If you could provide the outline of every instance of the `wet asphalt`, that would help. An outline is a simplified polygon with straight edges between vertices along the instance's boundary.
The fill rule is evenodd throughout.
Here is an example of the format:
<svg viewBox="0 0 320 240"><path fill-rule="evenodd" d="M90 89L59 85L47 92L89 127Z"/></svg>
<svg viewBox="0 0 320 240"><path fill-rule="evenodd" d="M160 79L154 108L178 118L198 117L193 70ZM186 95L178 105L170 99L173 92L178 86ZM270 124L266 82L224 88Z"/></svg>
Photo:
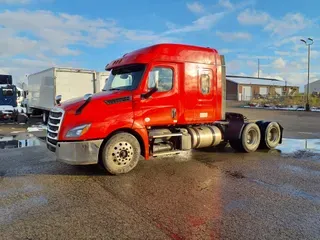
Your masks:
<svg viewBox="0 0 320 240"><path fill-rule="evenodd" d="M107 175L103 169L97 166L71 166L55 161L54 154L47 151L43 142L32 135L44 136L44 132L18 133L15 139L29 138L30 146L18 148L0 150L0 239L320 239L320 146L318 120L320 115L300 116L272 111L250 110L243 110L249 117L281 119L286 130L284 143L275 150L248 154L237 153L229 148L222 152L205 149L187 152L176 156L157 158L147 161L142 160L134 170L126 175L116 176Z"/></svg>

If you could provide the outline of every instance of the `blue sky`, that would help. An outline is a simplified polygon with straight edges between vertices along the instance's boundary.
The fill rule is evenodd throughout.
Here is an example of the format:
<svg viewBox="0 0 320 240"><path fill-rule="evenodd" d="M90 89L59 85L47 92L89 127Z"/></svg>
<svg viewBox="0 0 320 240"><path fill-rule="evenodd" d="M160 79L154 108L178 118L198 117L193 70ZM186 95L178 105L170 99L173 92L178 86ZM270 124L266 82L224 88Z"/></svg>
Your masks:
<svg viewBox="0 0 320 240"><path fill-rule="evenodd" d="M288 2L271 0L267 1L257 0L211 0L193 1L171 0L154 1L140 0L132 1L126 0L111 1L93 0L89 1L79 0L0 0L0 73L11 73L17 81L25 81L25 75L53 66L78 67L103 71L105 65L110 61L129 51L149 45L161 42L169 42L184 43L211 47L215 48L226 56L227 66L227 74L233 74L257 76L257 62L260 58L260 76L281 78L299 86L306 82L307 48L300 42L300 38L312 37L315 41L312 46L311 61L311 80L320 79L320 47L319 14L320 2L316 0L308 0L304 1L292 0Z"/></svg>

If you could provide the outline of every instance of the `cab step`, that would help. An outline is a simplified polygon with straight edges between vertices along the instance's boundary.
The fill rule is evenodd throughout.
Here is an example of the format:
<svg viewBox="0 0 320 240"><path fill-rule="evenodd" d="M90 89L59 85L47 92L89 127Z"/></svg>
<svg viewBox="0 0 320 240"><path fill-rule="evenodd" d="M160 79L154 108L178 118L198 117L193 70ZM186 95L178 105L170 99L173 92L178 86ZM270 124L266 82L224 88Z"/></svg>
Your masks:
<svg viewBox="0 0 320 240"><path fill-rule="evenodd" d="M171 155L176 155L181 153L184 151L177 150L176 151L172 151L162 152L155 153L151 156L156 157Z"/></svg>
<svg viewBox="0 0 320 240"><path fill-rule="evenodd" d="M158 138L173 137L179 137L180 136L181 138L182 134L183 133L169 133L171 134L167 134L155 135L151 137L154 138Z"/></svg>

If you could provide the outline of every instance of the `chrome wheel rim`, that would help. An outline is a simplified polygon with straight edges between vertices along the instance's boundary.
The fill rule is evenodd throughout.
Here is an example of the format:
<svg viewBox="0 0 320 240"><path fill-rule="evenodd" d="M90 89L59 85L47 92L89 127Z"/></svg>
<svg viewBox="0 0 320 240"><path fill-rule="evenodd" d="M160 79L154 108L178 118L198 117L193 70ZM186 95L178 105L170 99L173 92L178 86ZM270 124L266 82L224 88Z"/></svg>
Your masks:
<svg viewBox="0 0 320 240"><path fill-rule="evenodd" d="M268 141L271 142L277 142L279 138L279 133L277 129L277 128L274 127L269 130L271 131L268 131L267 136Z"/></svg>
<svg viewBox="0 0 320 240"><path fill-rule="evenodd" d="M120 167L121 166L126 166L133 158L134 153L132 145L128 142L124 141L120 142L119 142L114 145L111 151L111 155L114 164Z"/></svg>
<svg viewBox="0 0 320 240"><path fill-rule="evenodd" d="M246 141L248 145L253 145L257 143L258 136L258 132L254 129L250 129L247 134L247 136Z"/></svg>

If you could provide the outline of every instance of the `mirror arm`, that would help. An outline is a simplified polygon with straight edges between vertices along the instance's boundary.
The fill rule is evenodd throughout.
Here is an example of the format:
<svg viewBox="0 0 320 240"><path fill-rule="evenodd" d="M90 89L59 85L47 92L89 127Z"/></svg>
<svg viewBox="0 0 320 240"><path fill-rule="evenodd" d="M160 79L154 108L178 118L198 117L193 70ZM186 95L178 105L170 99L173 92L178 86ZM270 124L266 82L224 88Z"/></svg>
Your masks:
<svg viewBox="0 0 320 240"><path fill-rule="evenodd" d="M141 95L142 98L145 99L149 98L150 96L158 90L158 88L154 87L156 88L152 88L149 92L142 94Z"/></svg>

